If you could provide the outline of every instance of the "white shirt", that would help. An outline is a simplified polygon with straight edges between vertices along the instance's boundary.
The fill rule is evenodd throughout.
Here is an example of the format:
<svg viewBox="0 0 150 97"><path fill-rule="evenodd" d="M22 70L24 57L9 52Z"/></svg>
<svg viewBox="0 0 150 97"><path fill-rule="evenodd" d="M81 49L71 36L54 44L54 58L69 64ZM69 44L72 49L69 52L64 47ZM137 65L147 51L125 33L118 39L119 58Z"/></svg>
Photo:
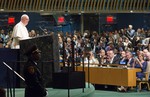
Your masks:
<svg viewBox="0 0 150 97"><path fill-rule="evenodd" d="M12 36L13 40L11 46L12 49L20 49L19 41L21 40L28 39L29 39L29 34L27 29L25 25L21 22L17 23L19 24L16 24L13 30Z"/></svg>
<svg viewBox="0 0 150 97"><path fill-rule="evenodd" d="M146 38L142 40L142 44L146 46L149 44L149 38Z"/></svg>
<svg viewBox="0 0 150 97"><path fill-rule="evenodd" d="M99 64L98 60L95 58L91 58L93 59L89 59L89 62L90 66ZM88 66L88 58L84 58L85 67L86 66Z"/></svg>
<svg viewBox="0 0 150 97"><path fill-rule="evenodd" d="M112 64L114 59L115 55L111 58L110 64Z"/></svg>

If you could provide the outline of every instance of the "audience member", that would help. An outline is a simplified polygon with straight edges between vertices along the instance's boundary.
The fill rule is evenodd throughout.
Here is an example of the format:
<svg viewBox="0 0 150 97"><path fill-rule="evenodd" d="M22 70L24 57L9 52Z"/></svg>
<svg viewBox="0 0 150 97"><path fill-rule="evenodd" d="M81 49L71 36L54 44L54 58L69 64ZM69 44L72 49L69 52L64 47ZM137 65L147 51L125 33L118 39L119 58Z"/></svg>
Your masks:
<svg viewBox="0 0 150 97"><path fill-rule="evenodd" d="M144 55L140 53L140 54L137 55L137 58L135 58L135 66L133 67L138 68L142 69L141 70L141 72L137 72L136 74L137 80L142 80L145 76L144 72L146 72L147 64L147 63L144 59Z"/></svg>
<svg viewBox="0 0 150 97"><path fill-rule="evenodd" d="M128 61L127 64L128 67L134 67L134 63L135 61L133 55L130 51L126 51L126 57Z"/></svg>
<svg viewBox="0 0 150 97"><path fill-rule="evenodd" d="M106 53L104 49L101 49L99 55L98 54L97 58L99 62L100 66L102 66L102 64L106 63L106 57L107 59Z"/></svg>
<svg viewBox="0 0 150 97"><path fill-rule="evenodd" d="M93 52L91 51L89 51L89 52L85 54L84 59L85 66L88 66L88 62L90 66L98 66L99 62L98 61L94 56Z"/></svg>
<svg viewBox="0 0 150 97"><path fill-rule="evenodd" d="M127 37L128 37L130 41L132 41L135 35L135 30L134 30L132 25L129 25L127 31Z"/></svg>
<svg viewBox="0 0 150 97"><path fill-rule="evenodd" d="M107 50L107 55L108 61L107 59L106 64L119 64L119 59L115 54L113 50L109 50L108 52Z"/></svg>
<svg viewBox="0 0 150 97"><path fill-rule="evenodd" d="M126 56L126 52L125 51L121 51L121 56L119 62L120 65L118 66L122 68L122 67L126 67L127 65L128 60L127 60Z"/></svg>
<svg viewBox="0 0 150 97"><path fill-rule="evenodd" d="M29 33L29 37L36 37L37 36L35 30L31 30Z"/></svg>

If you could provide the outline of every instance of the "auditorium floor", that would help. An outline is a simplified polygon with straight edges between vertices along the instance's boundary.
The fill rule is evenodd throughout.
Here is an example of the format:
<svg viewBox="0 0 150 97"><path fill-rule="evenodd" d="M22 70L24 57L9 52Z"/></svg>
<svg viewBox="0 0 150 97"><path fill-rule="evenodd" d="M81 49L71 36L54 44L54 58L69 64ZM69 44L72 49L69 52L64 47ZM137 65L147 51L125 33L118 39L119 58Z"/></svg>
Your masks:
<svg viewBox="0 0 150 97"><path fill-rule="evenodd" d="M87 93L83 93L82 94L81 89L77 90L76 89L74 93L73 92L70 94L74 94L70 96L71 97L150 97L150 91L148 91L144 90L140 92L132 91L125 92L121 92L106 90L94 90L92 89L84 91ZM67 97L67 92L64 92L64 90L60 90L62 91L58 90L48 89L49 91L49 96L47 97ZM14 97L24 97L24 89L16 89L16 96Z"/></svg>
<svg viewBox="0 0 150 97"><path fill-rule="evenodd" d="M92 97L150 97L150 91L144 91L138 92L134 91L124 92L110 91L102 90L95 90L95 92Z"/></svg>
<svg viewBox="0 0 150 97"><path fill-rule="evenodd" d="M117 91L117 87L116 86L112 86L98 85L94 85L95 89L95 92L94 92L92 97L150 97L150 91L145 90L147 89L142 89L142 91L140 92L136 90L136 88L129 89L127 92L119 92Z"/></svg>

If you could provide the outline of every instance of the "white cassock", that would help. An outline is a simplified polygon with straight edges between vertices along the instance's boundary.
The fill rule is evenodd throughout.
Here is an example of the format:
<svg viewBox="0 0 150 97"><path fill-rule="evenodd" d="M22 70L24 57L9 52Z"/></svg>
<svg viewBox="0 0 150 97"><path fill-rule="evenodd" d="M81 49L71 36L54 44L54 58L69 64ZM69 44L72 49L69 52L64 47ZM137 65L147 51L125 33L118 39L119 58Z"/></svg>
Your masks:
<svg viewBox="0 0 150 97"><path fill-rule="evenodd" d="M19 41L22 40L29 39L29 34L27 29L25 25L21 22L17 23L19 24L16 24L13 30L12 36L13 40L11 46L12 49L20 49Z"/></svg>

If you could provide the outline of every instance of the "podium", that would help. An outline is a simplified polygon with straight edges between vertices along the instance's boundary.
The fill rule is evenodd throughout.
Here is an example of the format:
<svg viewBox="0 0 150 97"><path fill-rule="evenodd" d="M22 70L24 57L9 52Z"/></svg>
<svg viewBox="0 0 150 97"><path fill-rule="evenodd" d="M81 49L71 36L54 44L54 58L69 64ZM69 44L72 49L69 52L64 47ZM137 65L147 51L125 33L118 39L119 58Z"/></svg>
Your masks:
<svg viewBox="0 0 150 97"><path fill-rule="evenodd" d="M19 55L18 57L19 53L19 50L17 49L2 48L0 48L0 85L1 87L5 87L6 88L8 84L9 81L9 85L10 84L16 87L17 87L18 84L16 79L18 78L14 75L14 73L9 70L3 63L3 62L7 62L11 68L12 67L16 72L17 70L17 65L16 65L12 62L15 62L19 60Z"/></svg>
<svg viewBox="0 0 150 97"><path fill-rule="evenodd" d="M40 70L42 73L46 87L51 87L52 85L52 73L56 71L59 71L59 54L58 50L59 52L58 43L58 37L56 34L53 34L49 35L41 36L30 39L20 41L20 62L21 60L20 65L20 73L23 73L23 67L24 63L23 62L27 60L25 56L24 55L25 50L30 46L33 45L37 45L37 46L41 52L41 60L39 62L39 66L37 66L41 69ZM23 85L22 83L21 85Z"/></svg>

